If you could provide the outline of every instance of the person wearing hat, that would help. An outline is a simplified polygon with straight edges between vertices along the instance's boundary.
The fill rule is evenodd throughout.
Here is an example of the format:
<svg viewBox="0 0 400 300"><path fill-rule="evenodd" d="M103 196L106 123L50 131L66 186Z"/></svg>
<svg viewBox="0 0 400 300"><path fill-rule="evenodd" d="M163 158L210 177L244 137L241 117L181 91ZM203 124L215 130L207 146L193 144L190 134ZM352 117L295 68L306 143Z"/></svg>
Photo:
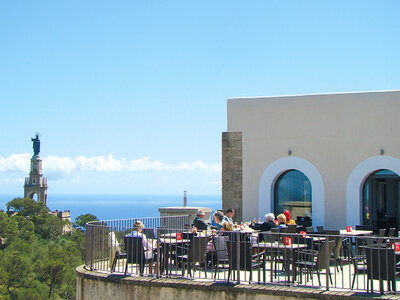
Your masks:
<svg viewBox="0 0 400 300"><path fill-rule="evenodd" d="M207 230L209 224L206 223L204 219L205 217L205 212L201 210L199 210L196 215L196 217L193 222L192 227L194 226L195 227L199 230Z"/></svg>

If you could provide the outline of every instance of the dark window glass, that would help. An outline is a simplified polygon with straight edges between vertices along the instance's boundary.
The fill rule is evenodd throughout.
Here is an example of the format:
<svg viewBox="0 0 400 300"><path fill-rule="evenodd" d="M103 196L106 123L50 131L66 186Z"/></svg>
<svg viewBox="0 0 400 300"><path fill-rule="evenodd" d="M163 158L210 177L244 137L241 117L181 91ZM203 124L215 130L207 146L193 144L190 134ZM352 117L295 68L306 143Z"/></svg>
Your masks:
<svg viewBox="0 0 400 300"><path fill-rule="evenodd" d="M374 229L387 228L398 228L399 222L399 200L400 194L399 190L400 182L400 177L391 170L383 169L375 172L368 176L364 183L362 191L362 224L367 225L372 225Z"/></svg>
<svg viewBox="0 0 400 300"><path fill-rule="evenodd" d="M311 218L312 214L312 190L310 181L303 173L297 170L290 170L281 175L276 182L274 190L274 213L277 215L281 213L285 210L289 210L294 220L298 217L307 217Z"/></svg>

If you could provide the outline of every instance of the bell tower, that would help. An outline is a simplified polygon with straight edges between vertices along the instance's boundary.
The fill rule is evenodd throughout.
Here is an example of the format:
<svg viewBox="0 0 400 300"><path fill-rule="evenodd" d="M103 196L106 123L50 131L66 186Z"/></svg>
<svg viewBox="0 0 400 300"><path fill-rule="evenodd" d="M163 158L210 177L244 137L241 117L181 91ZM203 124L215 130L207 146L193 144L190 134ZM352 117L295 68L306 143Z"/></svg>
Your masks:
<svg viewBox="0 0 400 300"><path fill-rule="evenodd" d="M35 138L32 138L34 154L31 159L30 170L29 177L25 177L24 193L24 197L33 199L35 194L37 195L38 202L40 202L47 206L47 178L43 177L42 168L42 161L39 155L40 151L40 144L39 133L37 133Z"/></svg>

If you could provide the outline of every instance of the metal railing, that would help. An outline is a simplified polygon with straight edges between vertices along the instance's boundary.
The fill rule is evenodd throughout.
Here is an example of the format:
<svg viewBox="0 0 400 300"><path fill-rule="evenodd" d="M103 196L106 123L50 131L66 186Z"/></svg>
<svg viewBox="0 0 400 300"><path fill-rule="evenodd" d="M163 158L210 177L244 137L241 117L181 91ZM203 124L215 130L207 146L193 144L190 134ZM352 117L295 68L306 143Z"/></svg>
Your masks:
<svg viewBox="0 0 400 300"><path fill-rule="evenodd" d="M321 233L256 232L251 230L220 232L212 230L192 233L187 215L177 217L149 218L91 222L86 225L86 267L96 271L134 276L147 276L230 282L239 283L266 284L320 288L325 290L396 293L400 285L396 278L400 273L400 268L397 264L400 259L400 253L394 249L397 243L400 249L400 238L394 237L362 236L341 234L337 231L328 231ZM133 230L133 224L137 219L144 223L144 230Z"/></svg>

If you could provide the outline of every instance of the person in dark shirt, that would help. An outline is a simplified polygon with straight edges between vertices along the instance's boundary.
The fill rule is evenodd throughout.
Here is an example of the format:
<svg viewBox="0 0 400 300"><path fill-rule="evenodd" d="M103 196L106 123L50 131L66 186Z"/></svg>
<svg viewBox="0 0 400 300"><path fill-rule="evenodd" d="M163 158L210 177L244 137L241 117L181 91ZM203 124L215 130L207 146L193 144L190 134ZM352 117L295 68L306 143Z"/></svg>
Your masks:
<svg viewBox="0 0 400 300"><path fill-rule="evenodd" d="M265 215L265 222L263 223L255 223L254 225L250 225L251 228L255 230L259 230L263 232L265 231L269 231L273 228L275 228L277 227L275 223L274 224L275 215L272 213L268 213L270 214Z"/></svg>
<svg viewBox="0 0 400 300"><path fill-rule="evenodd" d="M205 218L205 214L204 211L200 210L196 215L196 217L193 222L192 227L194 226L195 227L199 230L207 230L209 224L206 223L204 219Z"/></svg>
<svg viewBox="0 0 400 300"><path fill-rule="evenodd" d="M274 224L275 216L273 213L269 213L265 215L265 222L263 223L256 223L249 226L251 228L255 230L259 230L262 232L271 231L272 228L276 228L277 227L275 223ZM262 242L264 236L261 234L259 237L259 241Z"/></svg>

